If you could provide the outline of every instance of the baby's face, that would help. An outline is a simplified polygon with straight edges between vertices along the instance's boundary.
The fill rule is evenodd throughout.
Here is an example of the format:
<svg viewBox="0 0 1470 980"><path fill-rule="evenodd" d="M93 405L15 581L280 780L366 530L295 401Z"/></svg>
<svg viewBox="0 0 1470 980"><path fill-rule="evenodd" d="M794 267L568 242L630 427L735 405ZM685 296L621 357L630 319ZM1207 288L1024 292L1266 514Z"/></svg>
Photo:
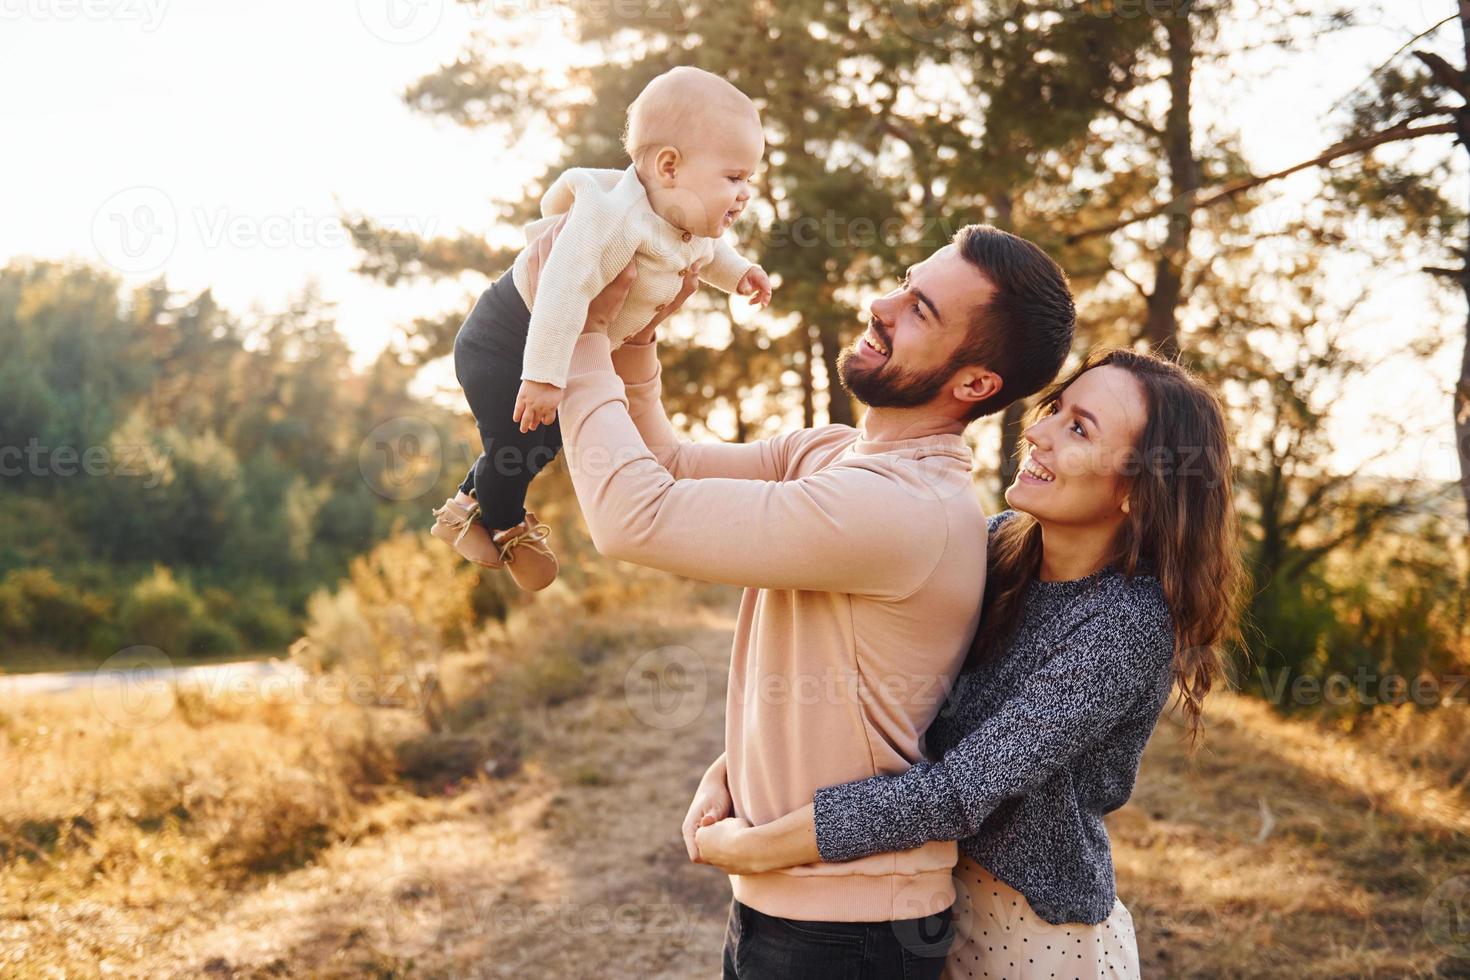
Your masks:
<svg viewBox="0 0 1470 980"><path fill-rule="evenodd" d="M671 201L678 213L664 216L681 227L702 237L718 237L731 227L752 196L751 180L764 155L764 137L758 122L737 118L727 125L711 125L707 136L682 157L674 183L677 194L671 196Z"/></svg>

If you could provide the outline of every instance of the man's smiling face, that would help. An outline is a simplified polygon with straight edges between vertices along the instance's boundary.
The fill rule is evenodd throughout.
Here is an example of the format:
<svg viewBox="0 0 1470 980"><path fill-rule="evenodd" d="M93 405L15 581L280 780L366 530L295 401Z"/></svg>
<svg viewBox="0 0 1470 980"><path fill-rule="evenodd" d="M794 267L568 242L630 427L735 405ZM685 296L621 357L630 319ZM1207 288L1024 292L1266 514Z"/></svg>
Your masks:
<svg viewBox="0 0 1470 980"><path fill-rule="evenodd" d="M866 331L838 356L838 371L841 384L861 402L871 407L909 408L929 403L942 391L962 365L953 363L952 357L967 338L974 316L993 296L995 288L980 269L961 255L956 245L950 243L910 269L900 287L870 303L871 316Z"/></svg>

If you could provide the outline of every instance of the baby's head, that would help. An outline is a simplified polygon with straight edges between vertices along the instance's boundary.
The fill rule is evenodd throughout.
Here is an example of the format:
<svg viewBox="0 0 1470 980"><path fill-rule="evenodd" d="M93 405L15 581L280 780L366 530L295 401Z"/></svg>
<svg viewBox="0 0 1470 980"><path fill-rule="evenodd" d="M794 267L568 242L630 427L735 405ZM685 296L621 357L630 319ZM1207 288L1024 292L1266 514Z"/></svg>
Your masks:
<svg viewBox="0 0 1470 980"><path fill-rule="evenodd" d="M624 146L635 165L654 211L666 220L700 237L717 237L731 226L750 198L750 181L764 154L764 140L759 114L751 100L725 79L696 67L675 67L653 79L629 107Z"/></svg>

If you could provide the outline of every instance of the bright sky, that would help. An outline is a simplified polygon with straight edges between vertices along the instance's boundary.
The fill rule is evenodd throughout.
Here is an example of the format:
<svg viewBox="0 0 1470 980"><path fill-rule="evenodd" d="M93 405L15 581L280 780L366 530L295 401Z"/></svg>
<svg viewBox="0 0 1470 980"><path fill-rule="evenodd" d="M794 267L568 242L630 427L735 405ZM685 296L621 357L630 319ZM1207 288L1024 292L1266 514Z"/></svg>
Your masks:
<svg viewBox="0 0 1470 980"><path fill-rule="evenodd" d="M171 287L193 291L210 286L229 309L278 308L309 279L338 307L339 324L361 360L376 354L400 325L439 309L463 308L476 282L384 288L351 273L357 257L337 219L340 207L367 213L387 225L427 234L492 233L492 201L515 197L545 161L510 152L494 138L411 113L398 98L403 88L453 56L473 28L555 29L555 6L544 0L483 0L475 6L443 0L355 0L326 4L263 0L241 5L205 0L0 0L0 126L7 148L0 191L0 259L69 257L112 266L130 283L166 274ZM1396 0L1393 16L1369 28L1339 34L1287 68L1241 86L1223 106L1201 85L1198 97L1242 133L1249 157L1259 171L1294 163L1332 142L1319 117L1345 90L1418 30L1453 11L1449 0ZM1370 418L1376 410L1419 420L1423 443L1403 447L1379 471L1423 470L1445 480L1456 474L1447 392L1457 371L1459 347L1454 344L1427 371L1422 364L1392 366L1341 400L1339 465L1350 466L1382 445ZM1373 269L1378 299L1361 315L1355 335L1371 347L1400 346L1419 331L1464 322L1457 304L1429 304L1424 277L1404 270ZM1280 187L1279 214L1311 198L1311 177Z"/></svg>

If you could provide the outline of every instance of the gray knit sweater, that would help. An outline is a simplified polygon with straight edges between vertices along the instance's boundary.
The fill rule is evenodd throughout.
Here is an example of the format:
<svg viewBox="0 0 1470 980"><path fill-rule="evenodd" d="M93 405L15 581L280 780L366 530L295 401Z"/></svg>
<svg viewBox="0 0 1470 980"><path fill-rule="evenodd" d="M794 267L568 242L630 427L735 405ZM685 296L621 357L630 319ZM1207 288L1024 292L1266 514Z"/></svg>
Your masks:
<svg viewBox="0 0 1470 980"><path fill-rule="evenodd" d="M824 861L833 862L912 848L932 840L959 840L963 852L1024 895L1040 917L1052 923L1100 923L1111 913L1116 893L1110 846L1102 817L1128 801L1143 750L1169 696L1174 637L1172 619L1158 579L1142 574L1129 580L1110 566L1086 578L1062 582L1034 581L1024 598L1021 620L1005 654L960 675L944 709L925 734L927 755L942 761L920 763L899 776L879 776L818 790L814 798L818 847ZM1008 511L990 518L990 532L1014 513Z"/></svg>

